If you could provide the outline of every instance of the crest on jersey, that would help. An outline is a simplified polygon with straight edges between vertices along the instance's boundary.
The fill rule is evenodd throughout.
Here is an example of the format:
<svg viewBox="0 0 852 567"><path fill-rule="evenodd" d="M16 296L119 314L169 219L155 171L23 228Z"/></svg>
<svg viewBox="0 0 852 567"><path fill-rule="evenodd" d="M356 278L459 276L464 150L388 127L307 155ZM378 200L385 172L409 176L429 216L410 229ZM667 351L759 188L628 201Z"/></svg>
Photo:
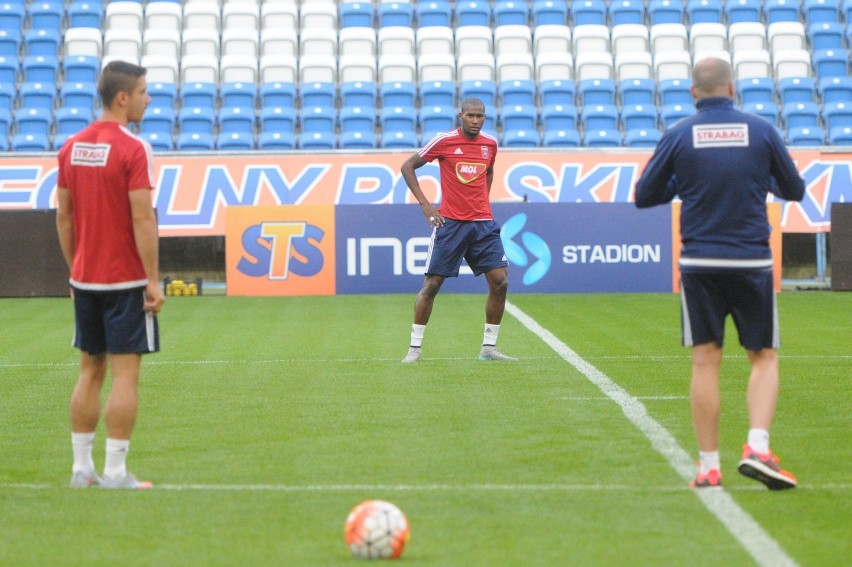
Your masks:
<svg viewBox="0 0 852 567"><path fill-rule="evenodd" d="M470 162L458 162L455 166L456 176L459 181L464 184L469 184L479 177L485 172L487 168L486 164Z"/></svg>
<svg viewBox="0 0 852 567"><path fill-rule="evenodd" d="M489 151L488 146L481 146L482 158L485 159L489 159Z"/></svg>

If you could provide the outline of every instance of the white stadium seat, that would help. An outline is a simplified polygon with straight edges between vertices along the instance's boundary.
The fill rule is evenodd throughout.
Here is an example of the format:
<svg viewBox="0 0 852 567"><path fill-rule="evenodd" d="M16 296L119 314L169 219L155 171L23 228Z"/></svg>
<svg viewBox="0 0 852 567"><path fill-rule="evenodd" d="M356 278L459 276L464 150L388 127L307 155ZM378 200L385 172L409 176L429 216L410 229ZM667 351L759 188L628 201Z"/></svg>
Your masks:
<svg viewBox="0 0 852 567"><path fill-rule="evenodd" d="M298 82L298 66L296 57L279 54L263 55L260 60L260 83L272 83L276 82L287 83L294 83Z"/></svg>
<svg viewBox="0 0 852 567"><path fill-rule="evenodd" d="M100 30L96 28L77 27L73 28L69 28L65 31L63 48L65 56L75 56L79 55L88 56L92 56L100 58L102 54L103 38Z"/></svg>
<svg viewBox="0 0 852 567"><path fill-rule="evenodd" d="M622 24L613 27L611 33L611 42L613 55L617 56L624 53L637 52L650 52L650 44L648 27L640 24Z"/></svg>
<svg viewBox="0 0 852 567"><path fill-rule="evenodd" d="M772 70L770 54L767 50L758 49L760 50L743 50L734 52L732 64L736 80L765 77L772 77Z"/></svg>
<svg viewBox="0 0 852 567"><path fill-rule="evenodd" d="M415 33L412 28L399 26L392 26L378 29L378 53L380 56L387 55L406 55L412 57L415 55Z"/></svg>
<svg viewBox="0 0 852 567"><path fill-rule="evenodd" d="M298 38L297 33L294 29L280 28L266 28L261 31L260 38L260 42L261 56L278 54L295 57L298 55Z"/></svg>
<svg viewBox="0 0 852 567"><path fill-rule="evenodd" d="M602 79L611 80L613 77L613 59L611 54L604 52L586 52L578 53L575 58L575 74L577 82L592 79Z"/></svg>
<svg viewBox="0 0 852 567"><path fill-rule="evenodd" d="M480 54L474 53L459 55L457 59L457 78L458 82L467 81L493 81L495 76L495 61L494 56L487 54Z"/></svg>
<svg viewBox="0 0 852 567"><path fill-rule="evenodd" d="M492 29L487 26L461 26L456 29L455 34L455 53L459 55L471 53L486 53L493 54L493 38Z"/></svg>
<svg viewBox="0 0 852 567"><path fill-rule="evenodd" d="M654 70L656 78L658 82L671 79L691 79L692 65L692 60L688 51L682 50L676 51L668 51L656 52L654 56Z"/></svg>
<svg viewBox="0 0 852 567"><path fill-rule="evenodd" d="M416 45L418 54L446 54L455 55L455 43L453 31L451 28L443 26L426 26L428 27L419 28L416 33Z"/></svg>
<svg viewBox="0 0 852 567"><path fill-rule="evenodd" d="M179 29L160 28L162 29L148 29L144 32L142 49L143 55L155 55L172 57L178 59L181 53L181 37Z"/></svg>
<svg viewBox="0 0 852 567"><path fill-rule="evenodd" d="M417 70L415 66L415 60L412 56L408 55L386 54L388 55L382 55L378 58L379 76L379 83L410 82L416 82L417 78Z"/></svg>
<svg viewBox="0 0 852 567"><path fill-rule="evenodd" d="M539 54L535 59L536 78L539 83L552 80L573 80L574 76L574 61L573 56L569 53L564 53L550 52Z"/></svg>
<svg viewBox="0 0 852 567"><path fill-rule="evenodd" d="M494 28L494 54L499 57L500 55L526 53L532 54L532 35L529 26L523 25L503 25Z"/></svg>
<svg viewBox="0 0 852 567"><path fill-rule="evenodd" d="M689 48L688 36L686 26L676 23L665 23L651 26L650 33L651 48L654 54L671 51L687 51Z"/></svg>
<svg viewBox="0 0 852 567"><path fill-rule="evenodd" d="M616 77L619 82L627 79L649 79L653 78L653 61L650 53L646 51L635 51L622 53L615 56L615 71Z"/></svg>
<svg viewBox="0 0 852 567"><path fill-rule="evenodd" d="M529 53L512 53L500 55L496 59L497 83L514 80L529 81L534 80L535 70L533 56Z"/></svg>
<svg viewBox="0 0 852 567"><path fill-rule="evenodd" d="M533 50L536 57L544 53L571 53L572 47L572 39L571 30L567 25L549 24L535 26L533 33Z"/></svg>
<svg viewBox="0 0 852 567"><path fill-rule="evenodd" d="M338 51L341 56L354 55L370 56L375 58L376 54L377 39L375 30L371 28L354 26L343 28L339 31L338 46Z"/></svg>
<svg viewBox="0 0 852 567"><path fill-rule="evenodd" d="M610 31L606 26L594 24L576 26L573 30L573 52L575 57L582 53L597 53L610 52Z"/></svg>

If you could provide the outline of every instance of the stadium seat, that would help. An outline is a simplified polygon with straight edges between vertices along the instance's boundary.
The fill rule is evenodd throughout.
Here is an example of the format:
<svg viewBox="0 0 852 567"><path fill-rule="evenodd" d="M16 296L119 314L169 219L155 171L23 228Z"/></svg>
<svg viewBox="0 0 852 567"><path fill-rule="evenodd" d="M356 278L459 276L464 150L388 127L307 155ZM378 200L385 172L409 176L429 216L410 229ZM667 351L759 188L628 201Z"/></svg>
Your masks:
<svg viewBox="0 0 852 567"><path fill-rule="evenodd" d="M143 36L142 51L142 55L154 55L174 58L179 59L181 52L181 45L182 39L178 30L170 29L150 29L145 31Z"/></svg>
<svg viewBox="0 0 852 567"><path fill-rule="evenodd" d="M653 59L655 76L659 82L675 79L679 79L683 80L690 79L692 68L692 59L688 51L668 51L666 52L657 52Z"/></svg>
<svg viewBox="0 0 852 567"><path fill-rule="evenodd" d="M702 23L720 23L723 9L721 0L688 0L686 11L691 25Z"/></svg>
<svg viewBox="0 0 852 567"><path fill-rule="evenodd" d="M728 41L731 52L734 53L747 50L762 50L767 48L767 37L766 28L761 22L741 22L729 26L728 31Z"/></svg>
<svg viewBox="0 0 852 567"><path fill-rule="evenodd" d="M62 134L73 134L80 131L91 123L94 118L91 108L61 107L56 110L55 119L57 133Z"/></svg>
<svg viewBox="0 0 852 567"><path fill-rule="evenodd" d="M224 151L246 151L254 149L254 140L252 134L244 132L221 132L216 139L216 149Z"/></svg>
<svg viewBox="0 0 852 567"><path fill-rule="evenodd" d="M0 29L20 30L23 29L23 24L25 17L25 10L22 3L13 3L7 2L0 5Z"/></svg>
<svg viewBox="0 0 852 567"><path fill-rule="evenodd" d="M571 53L572 41L571 29L565 25L552 25L539 25L534 29L533 38L533 51L536 57L548 53L555 53L561 55L567 55Z"/></svg>
<svg viewBox="0 0 852 567"><path fill-rule="evenodd" d="M745 79L738 81L736 90L739 94L742 103L769 102L775 99L775 85L773 79L769 77L754 77L756 78Z"/></svg>
<svg viewBox="0 0 852 567"><path fill-rule="evenodd" d="M500 26L511 25L518 25L527 27L529 22L530 12L527 1L523 0L498 0L494 3L493 14L495 30Z"/></svg>
<svg viewBox="0 0 852 567"><path fill-rule="evenodd" d="M609 53L593 53L585 52L577 55L575 62L575 75L579 84L589 80L595 80L610 81L613 76L613 69L614 65L612 57Z"/></svg>
<svg viewBox="0 0 852 567"><path fill-rule="evenodd" d="M377 15L379 28L384 27L398 26L403 27L411 27L413 23L414 13L411 4L403 2L382 2L378 4Z"/></svg>
<svg viewBox="0 0 852 567"><path fill-rule="evenodd" d="M275 2L267 1L261 3L261 18L262 32L268 30L298 30L300 25L297 2ZM369 1L364 3L370 4Z"/></svg>
<svg viewBox="0 0 852 567"><path fill-rule="evenodd" d="M15 85L8 83L0 83L0 112L11 112L18 93ZM0 136L4 135L2 129L0 129Z"/></svg>
<svg viewBox="0 0 852 567"><path fill-rule="evenodd" d="M175 111L170 107L153 107L149 106L146 110L141 123L141 132L146 133L159 133L171 136L176 119Z"/></svg>
<svg viewBox="0 0 852 567"><path fill-rule="evenodd" d="M59 66L59 62L56 56L35 55L24 57L21 67L24 81L42 81L51 83L55 83Z"/></svg>
<svg viewBox="0 0 852 567"><path fill-rule="evenodd" d="M461 101L470 98L479 98L488 107L495 107L497 100L497 84L493 81L485 81L478 80L474 81L464 81L459 84L459 93Z"/></svg>
<svg viewBox="0 0 852 567"><path fill-rule="evenodd" d="M368 56L373 58L373 67L375 67L375 62L377 43L377 38L376 33L372 28L354 27L340 29L338 40L338 51L341 57L350 56Z"/></svg>
<svg viewBox="0 0 852 567"><path fill-rule="evenodd" d="M216 123L214 109L207 107L191 107L183 106L178 113L178 127L182 133L193 133L212 134L215 121Z"/></svg>
<svg viewBox="0 0 852 567"><path fill-rule="evenodd" d="M14 120L19 134L37 134L47 136L53 123L52 110L44 108L32 108L22 107L14 112Z"/></svg>
<svg viewBox="0 0 852 567"><path fill-rule="evenodd" d="M779 81L789 78L810 76L811 70L811 58L809 52L804 49L799 49L795 50L786 50L773 53L774 73L775 79Z"/></svg>
<svg viewBox="0 0 852 567"><path fill-rule="evenodd" d="M543 25L560 25L565 26L567 23L567 16L568 12L566 3L552 0L534 0L532 4L532 18L536 29Z"/></svg>
<svg viewBox="0 0 852 567"><path fill-rule="evenodd" d="M75 134L71 134L55 133L53 139L53 150L57 151L61 149L68 139L72 137ZM2 142L0 142L0 145L2 145Z"/></svg>
<svg viewBox="0 0 852 567"><path fill-rule="evenodd" d="M583 108L581 114L581 120L586 130L616 130L618 127L618 110L616 106L612 104L586 104Z"/></svg>
<svg viewBox="0 0 852 567"><path fill-rule="evenodd" d="M456 111L453 107L443 106L425 106L420 109L420 118L421 130L424 132L445 132L456 128Z"/></svg>
<svg viewBox="0 0 852 567"><path fill-rule="evenodd" d="M807 47L805 28L799 21L793 22L779 22L771 24L767 27L767 36L770 51L774 53L785 50L804 49Z"/></svg>
<svg viewBox="0 0 852 567"><path fill-rule="evenodd" d="M255 108L257 100L257 89L254 82L224 82L221 87L221 103L223 107L242 107Z"/></svg>
<svg viewBox="0 0 852 567"><path fill-rule="evenodd" d="M381 108L380 115L380 123L382 131L387 132L414 132L416 129L417 113L413 107L386 107Z"/></svg>
<svg viewBox="0 0 852 567"><path fill-rule="evenodd" d="M344 2L339 5L339 20L341 30L346 28L357 27L373 28L375 12L372 2L368 1L359 1L351 2Z"/></svg>
<svg viewBox="0 0 852 567"><path fill-rule="evenodd" d="M104 18L104 25L106 30L119 29L141 31L143 28L144 16L143 7L141 3L126 1L115 1L107 3Z"/></svg>
<svg viewBox="0 0 852 567"><path fill-rule="evenodd" d="M165 1L150 1L145 5L144 14L144 28L146 32L155 30L172 31L181 31L183 22L183 2Z"/></svg>
<svg viewBox="0 0 852 567"><path fill-rule="evenodd" d="M536 97L536 87L534 81L525 81L516 80L512 81L505 81L499 84L499 92L503 105L534 105Z"/></svg>
<svg viewBox="0 0 852 567"><path fill-rule="evenodd" d="M736 80L739 80L758 77L772 77L772 68L770 55L768 51L764 50L744 50L734 52L732 64Z"/></svg>
<svg viewBox="0 0 852 567"><path fill-rule="evenodd" d="M636 24L645 25L645 19L646 15L644 2L640 0L612 0L609 4L608 10L609 12L609 20L614 30L615 26L629 24Z"/></svg>
<svg viewBox="0 0 852 567"><path fill-rule="evenodd" d="M493 38L493 31L490 27L484 26L465 26L455 29L455 53L459 54L470 53L494 53Z"/></svg>
<svg viewBox="0 0 852 567"><path fill-rule="evenodd" d="M381 147L388 149L414 149L418 147L418 141L417 134L412 131L399 131L395 132L384 132L381 137Z"/></svg>
<svg viewBox="0 0 852 567"><path fill-rule="evenodd" d="M21 106L29 108L41 108L49 111L53 109L56 97L56 88L53 82L25 82L20 85L19 94Z"/></svg>
<svg viewBox="0 0 852 567"><path fill-rule="evenodd" d="M588 147L604 148L607 147L617 147L621 146L621 135L618 130L613 129L611 130L587 130L584 135L583 146Z"/></svg>
<svg viewBox="0 0 852 567"><path fill-rule="evenodd" d="M429 54L420 56L417 61L418 75L420 82L435 81L451 81L455 79L456 75L456 59L451 55Z"/></svg>
<svg viewBox="0 0 852 567"><path fill-rule="evenodd" d="M334 56L338 55L338 47L339 37L336 30L323 28L311 28L300 31L299 38L300 54L303 56Z"/></svg>
<svg viewBox="0 0 852 567"><path fill-rule="evenodd" d="M445 82L435 81L420 85L421 104L427 106L446 106L455 107L455 84L452 82Z"/></svg>
<svg viewBox="0 0 852 567"><path fill-rule="evenodd" d="M778 22L794 22L798 21L799 15L799 4L798 0L765 0L763 7L765 18L767 25Z"/></svg>
<svg viewBox="0 0 852 567"><path fill-rule="evenodd" d="M539 89L541 100L541 105L544 106L559 104L566 105L574 105L576 96L576 85L573 80L549 80L543 81L539 84Z"/></svg>
<svg viewBox="0 0 852 567"><path fill-rule="evenodd" d="M404 82L398 81L389 83L381 83L379 87L382 106L389 107L415 107L416 87L415 82Z"/></svg>
<svg viewBox="0 0 852 567"><path fill-rule="evenodd" d="M60 106L73 107L88 109L93 109L98 96L95 83L89 82L74 82L66 81L62 86L60 90ZM151 90L151 85L149 85L149 93ZM152 104L153 102L153 94L152 96Z"/></svg>
<svg viewBox="0 0 852 567"><path fill-rule="evenodd" d="M729 0L725 2L725 9L726 19L729 26L733 24L747 22L760 22L761 16L761 0Z"/></svg>
<svg viewBox="0 0 852 567"><path fill-rule="evenodd" d="M668 129L680 120L695 113L695 107L691 104L677 104L662 105L660 112L660 118L664 129Z"/></svg>
<svg viewBox="0 0 852 567"><path fill-rule="evenodd" d="M298 79L297 70L298 64L295 56L269 55L265 55L260 58L260 83L296 83Z"/></svg>
<svg viewBox="0 0 852 567"><path fill-rule="evenodd" d="M264 106L260 112L260 124L261 132L269 133L273 132L292 133L294 130L296 122L296 114L294 109L289 106L280 107L272 106Z"/></svg>
<svg viewBox="0 0 852 567"><path fill-rule="evenodd" d="M691 25L689 32L690 49L694 55L701 52L708 51L719 51L728 50L728 27L720 23L699 23Z"/></svg>
<svg viewBox="0 0 852 567"><path fill-rule="evenodd" d="M830 132L838 128L848 127L852 127L852 103L844 102L832 102L824 105L822 111L823 122L827 130Z"/></svg>
<svg viewBox="0 0 852 567"><path fill-rule="evenodd" d="M574 62L571 53L563 53L549 52L537 55L535 59L535 75L536 79L540 84L543 83L557 81L573 81L574 75Z"/></svg>
<svg viewBox="0 0 852 567"><path fill-rule="evenodd" d="M255 59L259 56L259 36L256 30L250 29L238 29L225 29L222 33L220 47L220 52L222 56L240 56Z"/></svg>
<svg viewBox="0 0 852 567"><path fill-rule="evenodd" d="M833 49L839 49L843 48L844 25L839 22L817 22L809 25L807 29L808 41L812 50Z"/></svg>
<svg viewBox="0 0 852 567"><path fill-rule="evenodd" d="M580 144L580 133L576 130L549 130L544 132L543 139L543 147L578 147Z"/></svg>
<svg viewBox="0 0 852 567"><path fill-rule="evenodd" d="M819 126L819 108L816 103L800 102L795 103L789 103L782 106L782 118L785 125L788 130L792 128L801 128L806 127L810 128Z"/></svg>
<svg viewBox="0 0 852 567"><path fill-rule="evenodd" d="M683 16L684 8L682 3L677 0L649 0L647 9L649 20L651 25L664 24L668 23L679 24L683 23Z"/></svg>
<svg viewBox="0 0 852 567"><path fill-rule="evenodd" d="M83 82L95 83L100 69L100 64L98 58L91 56L85 56L80 55L76 56L67 56L63 59L62 68L66 81Z"/></svg>
<svg viewBox="0 0 852 567"><path fill-rule="evenodd" d="M567 130L576 130L578 126L578 108L572 104L550 104L542 106L541 113L542 126L545 132Z"/></svg>
<svg viewBox="0 0 852 567"><path fill-rule="evenodd" d="M415 33L413 29L407 27L394 26L379 29L377 37L377 51L379 55L409 56L413 56L417 45ZM420 32L420 35L426 38L438 37L442 42L446 37L446 30L429 30ZM439 48L433 53L447 53L448 51L444 48ZM421 54L434 52L427 49ZM454 54L454 51L448 52Z"/></svg>
<svg viewBox="0 0 852 567"><path fill-rule="evenodd" d="M575 26L588 25L605 25L607 13L606 5L603 0L579 0L571 3L570 10L571 18Z"/></svg>
<svg viewBox="0 0 852 567"><path fill-rule="evenodd" d="M335 55L322 55L302 55L299 59L299 78L301 83L311 83L315 82L330 83L337 83L337 65L338 61Z"/></svg>
<svg viewBox="0 0 852 567"><path fill-rule="evenodd" d="M687 27L680 23L664 23L655 25L650 28L650 37L651 51L656 55L671 52L680 52L689 50L689 43Z"/></svg>
<svg viewBox="0 0 852 567"><path fill-rule="evenodd" d="M156 83L148 83L148 93L151 98L150 107L166 107L170 108L174 107L177 97L177 85L173 83L154 82ZM95 83L81 83L92 85L93 93L95 89Z"/></svg>
<svg viewBox="0 0 852 567"><path fill-rule="evenodd" d="M829 131L829 144L834 145L839 145L852 146L852 127L839 127Z"/></svg>
<svg viewBox="0 0 852 567"><path fill-rule="evenodd" d="M411 83L416 83L418 79L417 74L416 63L413 57L409 55L390 55L381 55L378 60L379 72L379 83L392 83L396 82ZM446 56L452 58L454 63L454 56L448 55ZM453 76L450 80L454 81L455 77Z"/></svg>
<svg viewBox="0 0 852 567"><path fill-rule="evenodd" d="M253 107L239 107L223 106L219 111L218 117L219 133L242 133L253 134L256 120Z"/></svg>
<svg viewBox="0 0 852 567"><path fill-rule="evenodd" d="M817 126L806 126L802 127L788 127L786 140L788 145L793 146L820 146L824 145L825 137L825 133L823 129Z"/></svg>
<svg viewBox="0 0 852 567"><path fill-rule="evenodd" d="M75 28L79 27L86 28L100 29L103 21L103 7L101 2L85 0L76 0L70 3L67 8L68 28Z"/></svg>
<svg viewBox="0 0 852 567"><path fill-rule="evenodd" d="M533 148L540 147L541 137L538 131L534 129L528 130L504 130L504 133L502 143L505 147L514 148Z"/></svg>
<svg viewBox="0 0 852 567"><path fill-rule="evenodd" d="M450 3L446 0L422 0L416 3L416 16L418 23L418 30L427 27L437 26L449 28L451 25L452 11Z"/></svg>
<svg viewBox="0 0 852 567"><path fill-rule="evenodd" d="M183 31L181 49L184 56L194 56L219 57L220 53L220 36L214 29L206 28L194 28Z"/></svg>
<svg viewBox="0 0 852 567"><path fill-rule="evenodd" d="M852 77L830 77L819 80L818 86L820 97L824 103L837 102L852 102Z"/></svg>
<svg viewBox="0 0 852 567"><path fill-rule="evenodd" d="M652 79L647 78L643 79L635 78L621 81L618 86L619 101L623 105L636 105L634 104L652 105L656 103L656 82Z"/></svg>
<svg viewBox="0 0 852 567"><path fill-rule="evenodd" d="M572 35L573 53L575 57L585 53L610 53L610 38L611 34L608 27L601 25L593 25L589 24L573 28Z"/></svg>
<svg viewBox="0 0 852 567"><path fill-rule="evenodd" d="M155 82L170 83L177 84L180 80L178 69L178 62L173 58L167 56L143 55L140 64L148 70L146 77L149 83Z"/></svg>
<svg viewBox="0 0 852 567"><path fill-rule="evenodd" d="M845 49L830 49L826 50L817 50L813 52L812 56L814 68L818 79L835 76L841 77L848 75L849 59L849 51Z"/></svg>
<svg viewBox="0 0 852 567"><path fill-rule="evenodd" d="M802 12L805 17L805 21L809 24L835 22L839 22L841 18L838 0L804 0L802 4Z"/></svg>
<svg viewBox="0 0 852 567"><path fill-rule="evenodd" d="M51 57L57 57L61 40L60 34L58 29L30 29L24 33L23 40L27 55L43 55Z"/></svg>
<svg viewBox="0 0 852 567"><path fill-rule="evenodd" d="M582 106L603 104L606 105L611 105L615 104L615 97L616 89L614 81L606 79L592 79L578 82L579 100Z"/></svg>
<svg viewBox="0 0 852 567"><path fill-rule="evenodd" d="M624 139L624 145L628 147L655 147L661 138L661 133L655 128L653 129L649 129L629 130L625 132Z"/></svg>
<svg viewBox="0 0 852 567"><path fill-rule="evenodd" d="M352 81L354 82L345 82L340 85L341 107L371 107L375 106L376 98L376 82Z"/></svg>
<svg viewBox="0 0 852 567"><path fill-rule="evenodd" d="M634 24L622 24L612 28L611 33L611 40L612 52L616 56L627 53L646 52L650 52L650 39L648 27L644 25Z"/></svg>
<svg viewBox="0 0 852 567"><path fill-rule="evenodd" d="M290 58L295 58L298 54L298 37L295 29L290 29L266 28L261 32L260 39L260 51L261 57L273 55L274 56L284 56Z"/></svg>
<svg viewBox="0 0 852 567"><path fill-rule="evenodd" d="M273 150L292 150L296 147L295 137L292 131L275 131L273 132L263 132L258 137L258 148L262 150L272 151Z"/></svg>
<svg viewBox="0 0 852 567"><path fill-rule="evenodd" d="M777 89L780 101L783 104L794 102L810 102L815 99L816 91L815 83L813 79L809 77L788 77L778 81Z"/></svg>
<svg viewBox="0 0 852 567"><path fill-rule="evenodd" d="M657 129L658 115L656 106L652 104L639 104L635 105L626 105L621 108L621 123L623 131L632 130L653 130Z"/></svg>
<svg viewBox="0 0 852 567"><path fill-rule="evenodd" d="M180 72L183 83L198 82L218 84L219 80L219 62L218 58L214 56L192 55L185 55L181 60Z"/></svg>
<svg viewBox="0 0 852 567"><path fill-rule="evenodd" d="M742 105L742 111L748 113L755 114L762 117L774 125L777 125L779 113L778 106L773 102L755 102Z"/></svg>
<svg viewBox="0 0 852 567"><path fill-rule="evenodd" d="M303 108L320 106L327 107L334 107L336 102L336 84L332 82L314 82L310 83L302 83L300 90L300 94Z"/></svg>
<svg viewBox="0 0 852 567"><path fill-rule="evenodd" d="M191 132L178 134L176 147L180 151L212 151L215 147L215 141L213 135L209 133Z"/></svg>
<svg viewBox="0 0 852 567"><path fill-rule="evenodd" d="M187 31L198 30L220 30L221 14L221 7L211 2L186 2L183 11L183 29L185 35Z"/></svg>
<svg viewBox="0 0 852 567"><path fill-rule="evenodd" d="M457 81L461 82L477 80L492 81L495 75L495 61L493 56L489 54L466 54L458 56L456 63Z"/></svg>
<svg viewBox="0 0 852 567"><path fill-rule="evenodd" d="M199 82L187 83L182 85L180 93L181 106L192 107L199 107L214 108L216 103L217 95L217 87L214 83Z"/></svg>
<svg viewBox="0 0 852 567"><path fill-rule="evenodd" d="M533 130L537 128L537 108L533 105L508 105L503 104L499 113L499 117L503 130Z"/></svg>
<svg viewBox="0 0 852 567"><path fill-rule="evenodd" d="M18 57L21 49L22 41L20 30L4 29L0 29L0 56L9 57Z"/></svg>
<svg viewBox="0 0 852 567"><path fill-rule="evenodd" d="M377 76L376 58L372 55L356 54L351 55L341 55L338 59L338 78L341 83L353 82L357 81L375 83Z"/></svg>
<svg viewBox="0 0 852 567"><path fill-rule="evenodd" d="M494 49L494 54L498 57L505 54L521 53L532 54L533 48L533 41L531 32L529 27L518 25L504 25L495 28L493 45ZM459 56L464 55L460 53Z"/></svg>
<svg viewBox="0 0 852 567"><path fill-rule="evenodd" d="M464 0L456 2L455 9L458 27L471 26L491 26L491 8L488 1L483 0Z"/></svg>
<svg viewBox="0 0 852 567"><path fill-rule="evenodd" d="M259 30L260 14L258 5L251 2L225 2L222 7L222 30L226 31L230 29L238 29L242 28L254 30ZM336 20L335 16L335 24L334 28L337 29Z"/></svg>
<svg viewBox="0 0 852 567"><path fill-rule="evenodd" d="M50 150L50 142L47 134L39 133L19 133L12 137L11 149L16 152L44 152Z"/></svg>
<svg viewBox="0 0 852 567"><path fill-rule="evenodd" d="M353 150L358 149L372 149L376 147L376 137L375 132L371 130L372 131L362 131L342 132L340 135L340 148Z"/></svg>
<svg viewBox="0 0 852 567"><path fill-rule="evenodd" d="M333 106L322 106L302 107L301 114L301 122L303 135L310 133L329 133L333 134L335 132L336 118L336 113Z"/></svg>
<svg viewBox="0 0 852 567"><path fill-rule="evenodd" d="M440 26L430 26L416 31L415 42L417 53L421 55L431 54L456 55L454 34L451 28ZM384 28L380 33L385 32L384 44L387 53L394 53L395 44L399 43L402 50L395 53L407 53L412 35L408 28ZM399 32L390 33L395 29L399 29ZM410 33L402 33L408 29ZM467 29L479 29L468 27Z"/></svg>
<svg viewBox="0 0 852 567"><path fill-rule="evenodd" d="M138 63L142 54L142 35L139 30L127 29L110 29L105 32L103 40L103 54L104 58L113 58Z"/></svg>
<svg viewBox="0 0 852 567"><path fill-rule="evenodd" d="M354 132L375 132L377 118L374 107L351 107L347 106L340 109L339 118L341 133Z"/></svg>
<svg viewBox="0 0 852 567"><path fill-rule="evenodd" d="M9 56L0 56L0 83L15 84L18 82L18 77L20 68L17 57Z"/></svg>
<svg viewBox="0 0 852 567"><path fill-rule="evenodd" d="M653 76L653 60L651 54L646 51L633 51L635 52L621 53L615 57L615 73L618 83L630 79L651 79Z"/></svg>
<svg viewBox="0 0 852 567"><path fill-rule="evenodd" d="M293 82L288 83L284 82L270 82L260 84L260 98L262 107L294 107L296 98L296 86Z"/></svg>

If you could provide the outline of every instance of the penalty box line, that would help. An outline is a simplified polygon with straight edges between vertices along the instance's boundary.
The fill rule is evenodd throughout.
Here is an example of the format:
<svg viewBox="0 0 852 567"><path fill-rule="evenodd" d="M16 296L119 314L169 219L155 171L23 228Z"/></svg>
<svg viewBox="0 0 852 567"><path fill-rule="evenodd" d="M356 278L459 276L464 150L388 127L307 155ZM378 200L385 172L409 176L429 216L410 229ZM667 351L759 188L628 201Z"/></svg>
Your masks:
<svg viewBox="0 0 852 567"><path fill-rule="evenodd" d="M643 403L591 364L585 360L552 333L508 300L505 309L528 330L537 336L563 359L577 370L621 408L626 417L636 426L686 483L692 479L695 473L694 461L685 450L680 447L671 433L649 415ZM694 491L703 504L722 524L751 556L757 564L765 567L792 566L798 565L765 530L723 490L698 489Z"/></svg>

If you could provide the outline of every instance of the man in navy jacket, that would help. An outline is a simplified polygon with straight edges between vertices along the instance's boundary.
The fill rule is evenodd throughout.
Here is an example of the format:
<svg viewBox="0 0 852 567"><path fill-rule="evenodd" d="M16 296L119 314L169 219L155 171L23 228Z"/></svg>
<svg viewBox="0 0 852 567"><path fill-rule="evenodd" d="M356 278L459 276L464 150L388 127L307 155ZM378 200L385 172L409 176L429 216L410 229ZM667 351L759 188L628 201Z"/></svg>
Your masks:
<svg viewBox="0 0 852 567"><path fill-rule="evenodd" d="M682 201L681 218L682 251L680 262L682 299L683 345L692 347L691 407L700 456L698 475L692 487L721 486L718 441L720 402L718 382L726 316L732 315L742 344L747 351L751 366L747 397L750 429L737 470L775 490L796 487L796 477L780 468L777 457L769 451L769 431L775 410L779 387L777 349L780 345L769 239L771 230L765 210L768 192L787 200L800 201L806 188L779 134L769 122L756 115L745 114L733 108L734 87L731 66L723 60L708 58L694 64L692 93L698 112L666 130L636 186L636 206L642 208L667 203L677 196Z"/></svg>

